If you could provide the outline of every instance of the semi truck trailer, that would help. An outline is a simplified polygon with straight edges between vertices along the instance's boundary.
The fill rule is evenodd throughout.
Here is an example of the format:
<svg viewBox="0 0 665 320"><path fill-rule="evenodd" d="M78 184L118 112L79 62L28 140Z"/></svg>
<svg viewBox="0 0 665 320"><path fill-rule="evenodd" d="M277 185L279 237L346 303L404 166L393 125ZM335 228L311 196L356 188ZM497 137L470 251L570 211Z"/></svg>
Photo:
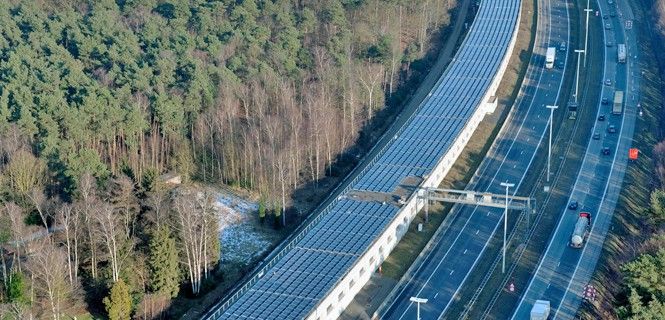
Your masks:
<svg viewBox="0 0 665 320"><path fill-rule="evenodd" d="M617 49L617 58L619 63L625 63L626 61L626 45L624 44L618 44Z"/></svg>

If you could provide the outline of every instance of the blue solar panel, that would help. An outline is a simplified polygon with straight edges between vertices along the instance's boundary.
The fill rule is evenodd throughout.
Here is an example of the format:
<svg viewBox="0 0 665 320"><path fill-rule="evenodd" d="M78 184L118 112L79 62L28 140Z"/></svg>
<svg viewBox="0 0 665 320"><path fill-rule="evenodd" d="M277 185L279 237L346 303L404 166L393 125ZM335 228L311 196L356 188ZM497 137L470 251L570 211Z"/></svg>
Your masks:
<svg viewBox="0 0 665 320"><path fill-rule="evenodd" d="M374 202L367 202L348 199L341 199L317 226L313 229L266 274L253 287L224 313L230 317L261 319L292 319L301 318L307 314L316 302L323 297L328 290L352 265L369 244L384 228L390 221L398 210L395 206ZM291 303L300 299L301 303Z"/></svg>
<svg viewBox="0 0 665 320"><path fill-rule="evenodd" d="M427 176L449 149L478 107L501 63L516 26L521 0L484 0L481 5L470 31L455 57L428 96L391 142L386 146L373 165L360 175L352 188L358 191L391 192L409 176L422 177ZM396 216L398 208L392 205L344 198L331 204L324 212L324 216L259 279L230 304L218 318L225 319L300 319L310 314L327 295Z"/></svg>
<svg viewBox="0 0 665 320"><path fill-rule="evenodd" d="M358 181L352 188L360 191L391 192L408 176L422 177L429 174L439 160L445 154L478 106L501 62L513 33L520 1L494 1L488 5L484 2L464 45L441 79L420 107L415 116L410 119L396 139L389 145L375 164ZM393 170L398 166L401 170Z"/></svg>

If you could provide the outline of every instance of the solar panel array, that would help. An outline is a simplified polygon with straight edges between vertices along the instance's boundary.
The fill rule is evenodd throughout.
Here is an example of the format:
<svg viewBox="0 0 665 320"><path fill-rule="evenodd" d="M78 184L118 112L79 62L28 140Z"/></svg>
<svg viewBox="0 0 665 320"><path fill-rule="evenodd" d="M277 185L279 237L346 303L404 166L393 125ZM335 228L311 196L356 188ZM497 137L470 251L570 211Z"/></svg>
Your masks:
<svg viewBox="0 0 665 320"><path fill-rule="evenodd" d="M392 192L405 177L412 176L422 176L431 172L440 158L450 147L480 103L497 70L506 51L515 27L514 23L519 9L519 1L506 0L502 1L486 1L484 7L479 12L473 27L455 59L415 116L411 119L402 132L375 164L352 188L363 191Z"/></svg>
<svg viewBox="0 0 665 320"><path fill-rule="evenodd" d="M392 192L406 176L427 176L445 154L478 107L501 63L515 29L520 7L520 0L484 0L481 5L469 33L452 62L429 95L395 138L386 147L374 164L361 174L351 188L359 191ZM351 268L396 215L399 209L392 205L375 202L367 202L345 198L330 205L325 214L281 259L223 312L220 319L300 319L307 316Z"/></svg>
<svg viewBox="0 0 665 320"><path fill-rule="evenodd" d="M379 235L398 210L395 206L373 202L367 202L348 199L341 199L330 211L319 224L315 227L266 274L254 286L226 311L224 318L245 319L299 319L305 317L333 285L342 277L374 239Z"/></svg>

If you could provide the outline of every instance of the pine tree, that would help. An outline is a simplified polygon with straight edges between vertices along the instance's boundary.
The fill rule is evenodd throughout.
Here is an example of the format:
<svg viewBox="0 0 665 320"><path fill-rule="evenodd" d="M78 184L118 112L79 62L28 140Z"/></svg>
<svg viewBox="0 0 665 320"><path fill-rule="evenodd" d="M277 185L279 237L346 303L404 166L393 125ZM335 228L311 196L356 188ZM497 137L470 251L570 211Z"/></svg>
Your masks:
<svg viewBox="0 0 665 320"><path fill-rule="evenodd" d="M27 295L26 289L26 285L23 273L17 272L11 275L7 285L7 297L9 301L14 303L25 304L29 303L29 299Z"/></svg>
<svg viewBox="0 0 665 320"><path fill-rule="evenodd" d="M173 297L177 296L179 289L179 281L178 256L175 239L171 237L170 232L166 227L162 227L156 232L150 241L150 255L149 259L150 277L151 288L153 292L158 292Z"/></svg>
<svg viewBox="0 0 665 320"><path fill-rule="evenodd" d="M125 320L130 319L132 305L128 286L124 282L121 278L113 284L108 297L104 298L103 302L109 318L111 320Z"/></svg>

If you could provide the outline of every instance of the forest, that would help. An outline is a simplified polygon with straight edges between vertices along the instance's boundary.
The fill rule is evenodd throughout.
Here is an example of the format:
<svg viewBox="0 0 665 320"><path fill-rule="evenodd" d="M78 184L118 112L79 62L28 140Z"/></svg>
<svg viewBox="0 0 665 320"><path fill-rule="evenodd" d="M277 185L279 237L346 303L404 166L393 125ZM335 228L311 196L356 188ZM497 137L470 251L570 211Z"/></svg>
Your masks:
<svg viewBox="0 0 665 320"><path fill-rule="evenodd" d="M261 215L271 214L277 222L291 203L292 193L331 174L335 162L362 155L358 145L372 138L367 129L386 106L400 106L428 69L422 58L431 48L432 37L448 23L454 0L0 0L0 251L2 280L0 284L0 318L66 319L87 314L112 319L170 318L171 307L180 297L195 298L205 294L221 276L215 272L220 256L215 194L203 186L222 184L248 190L261 199ZM159 178L168 172L182 176L183 184L174 189Z"/></svg>

